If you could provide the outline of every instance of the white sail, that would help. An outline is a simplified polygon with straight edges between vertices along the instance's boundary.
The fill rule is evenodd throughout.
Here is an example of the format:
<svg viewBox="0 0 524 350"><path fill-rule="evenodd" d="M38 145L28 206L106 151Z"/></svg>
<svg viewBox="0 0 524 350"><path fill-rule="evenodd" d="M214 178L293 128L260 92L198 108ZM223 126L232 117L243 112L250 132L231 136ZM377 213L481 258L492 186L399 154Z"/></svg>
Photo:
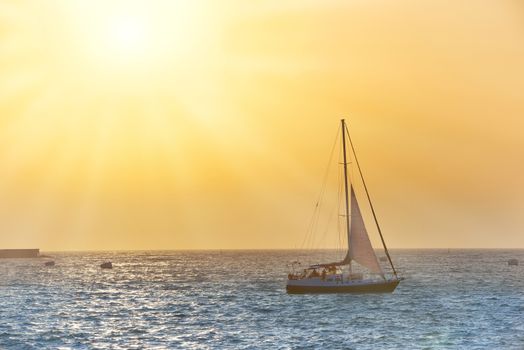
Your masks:
<svg viewBox="0 0 524 350"><path fill-rule="evenodd" d="M383 271L379 263L370 241L359 207L353 187L351 187L351 223L349 249L348 257L363 266L367 267L371 272L384 275Z"/></svg>

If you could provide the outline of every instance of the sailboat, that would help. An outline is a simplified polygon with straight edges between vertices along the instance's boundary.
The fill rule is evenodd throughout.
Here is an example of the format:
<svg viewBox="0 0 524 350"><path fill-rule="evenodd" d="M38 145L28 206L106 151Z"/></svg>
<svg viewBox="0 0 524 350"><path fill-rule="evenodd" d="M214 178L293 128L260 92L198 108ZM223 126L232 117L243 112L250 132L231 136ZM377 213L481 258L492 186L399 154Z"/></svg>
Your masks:
<svg viewBox="0 0 524 350"><path fill-rule="evenodd" d="M347 233L347 248L344 258L340 261L311 265L305 269L289 273L286 288L287 292L291 294L318 293L389 293L393 292L401 280L397 273L385 243L369 193L361 171L345 120L341 119L342 138L344 195L345 203L345 229ZM346 148L349 142L358 170L383 247L388 262L391 267L392 275L387 276L379 262L372 246L353 186L348 180L348 152ZM354 263L367 270L366 276L360 272L354 272L352 267Z"/></svg>

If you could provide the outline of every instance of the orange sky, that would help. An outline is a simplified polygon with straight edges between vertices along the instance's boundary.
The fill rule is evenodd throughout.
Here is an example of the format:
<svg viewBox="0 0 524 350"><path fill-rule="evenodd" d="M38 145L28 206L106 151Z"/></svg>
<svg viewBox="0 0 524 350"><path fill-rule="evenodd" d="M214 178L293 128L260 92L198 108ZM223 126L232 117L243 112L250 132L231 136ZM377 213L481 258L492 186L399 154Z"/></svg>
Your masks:
<svg viewBox="0 0 524 350"><path fill-rule="evenodd" d="M37 247L46 250L134 249L295 248L303 240L340 117L346 115L386 239L391 248L444 247L524 248L524 137L524 6L521 1L287 1L100 1L7 1L0 5L0 248ZM379 242L372 228L372 242Z"/></svg>

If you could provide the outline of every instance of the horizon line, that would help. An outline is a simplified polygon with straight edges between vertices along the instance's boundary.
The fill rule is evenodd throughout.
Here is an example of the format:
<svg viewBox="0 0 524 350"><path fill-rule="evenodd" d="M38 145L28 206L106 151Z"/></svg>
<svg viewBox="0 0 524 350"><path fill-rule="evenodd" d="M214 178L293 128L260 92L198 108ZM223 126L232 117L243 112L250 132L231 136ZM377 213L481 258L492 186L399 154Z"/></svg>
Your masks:
<svg viewBox="0 0 524 350"><path fill-rule="evenodd" d="M310 249L288 248L182 248L160 249L89 249L51 250L46 249L32 248L33 249L39 249L41 253L52 252L132 252L167 252L171 251L176 252L187 252L208 251L212 252L223 251L335 251L333 250L339 251L342 249L334 248L318 248ZM456 247L452 248L434 247L427 247L415 248L411 247L409 248L387 248L390 250L524 250L524 247L495 247L497 248L489 247ZM27 249L25 248L0 248L0 250L9 249ZM383 250L385 248L376 248L375 250Z"/></svg>

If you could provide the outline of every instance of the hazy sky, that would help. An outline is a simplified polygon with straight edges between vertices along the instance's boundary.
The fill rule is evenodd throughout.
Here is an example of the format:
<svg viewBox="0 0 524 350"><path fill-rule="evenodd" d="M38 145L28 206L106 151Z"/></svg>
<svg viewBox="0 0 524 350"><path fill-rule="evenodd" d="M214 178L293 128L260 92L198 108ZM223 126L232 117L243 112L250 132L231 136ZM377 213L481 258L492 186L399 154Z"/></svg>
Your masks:
<svg viewBox="0 0 524 350"><path fill-rule="evenodd" d="M461 247L524 248L524 6L522 1L304 1L61 1L7 1L0 5L0 248L37 247L46 250L126 249L297 248L304 238L340 117L346 116L386 239L390 247ZM373 243L379 241L370 227Z"/></svg>

